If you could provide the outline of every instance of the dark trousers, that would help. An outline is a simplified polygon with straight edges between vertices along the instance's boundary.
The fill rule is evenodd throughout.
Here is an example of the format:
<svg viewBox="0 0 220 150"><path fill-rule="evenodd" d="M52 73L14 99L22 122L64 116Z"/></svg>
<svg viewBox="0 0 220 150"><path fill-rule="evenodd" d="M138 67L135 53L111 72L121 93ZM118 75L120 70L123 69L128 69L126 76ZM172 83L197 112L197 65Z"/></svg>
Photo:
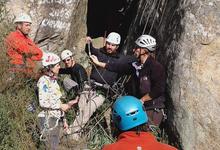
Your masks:
<svg viewBox="0 0 220 150"><path fill-rule="evenodd" d="M152 110L148 110L146 111L149 119L149 123L147 124L152 125L154 125L159 126L163 119L163 113L161 109L158 109L157 111L153 109Z"/></svg>

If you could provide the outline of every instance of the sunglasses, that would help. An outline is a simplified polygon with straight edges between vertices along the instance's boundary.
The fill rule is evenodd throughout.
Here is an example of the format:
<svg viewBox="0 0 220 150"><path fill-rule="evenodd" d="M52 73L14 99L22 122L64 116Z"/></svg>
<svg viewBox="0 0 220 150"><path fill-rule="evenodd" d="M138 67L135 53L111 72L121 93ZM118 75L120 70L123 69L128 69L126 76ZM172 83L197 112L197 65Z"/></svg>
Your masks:
<svg viewBox="0 0 220 150"><path fill-rule="evenodd" d="M72 59L67 59L63 60L64 64L66 62L68 62Z"/></svg>

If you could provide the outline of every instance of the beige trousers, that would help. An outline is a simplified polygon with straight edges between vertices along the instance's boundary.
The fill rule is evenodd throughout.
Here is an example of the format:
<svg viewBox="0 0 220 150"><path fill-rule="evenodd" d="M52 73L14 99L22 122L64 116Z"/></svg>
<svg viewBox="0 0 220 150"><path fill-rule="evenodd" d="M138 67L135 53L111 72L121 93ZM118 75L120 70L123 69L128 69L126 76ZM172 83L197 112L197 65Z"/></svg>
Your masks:
<svg viewBox="0 0 220 150"><path fill-rule="evenodd" d="M80 131L85 125L89 120L92 115L96 110L99 107L104 103L105 97L103 95L99 94L98 95L96 91L83 91L80 96L78 104L79 108L79 110L78 114L75 119L72 125L70 126L72 135L75 140L79 140L78 139L80 135Z"/></svg>

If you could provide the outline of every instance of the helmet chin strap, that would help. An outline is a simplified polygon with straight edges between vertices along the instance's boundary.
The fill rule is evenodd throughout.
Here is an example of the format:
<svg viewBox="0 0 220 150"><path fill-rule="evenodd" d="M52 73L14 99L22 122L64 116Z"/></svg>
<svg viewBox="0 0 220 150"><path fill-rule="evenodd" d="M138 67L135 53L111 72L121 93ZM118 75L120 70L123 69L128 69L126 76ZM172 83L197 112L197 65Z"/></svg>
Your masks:
<svg viewBox="0 0 220 150"><path fill-rule="evenodd" d="M141 56L145 55L146 54L148 53L144 50L144 53L142 53L141 54L142 50L141 48L140 54L138 57L139 60L141 60Z"/></svg>
<svg viewBox="0 0 220 150"><path fill-rule="evenodd" d="M53 74L52 70L49 69L49 71L47 73L48 76L50 77L54 76L54 72Z"/></svg>
<svg viewBox="0 0 220 150"><path fill-rule="evenodd" d="M48 72L45 74L48 76L53 80L57 79L57 75L56 77L55 73L52 72L51 68L48 68Z"/></svg>
<svg viewBox="0 0 220 150"><path fill-rule="evenodd" d="M144 54L140 54L139 57L140 57L146 54L147 53L142 53Z"/></svg>

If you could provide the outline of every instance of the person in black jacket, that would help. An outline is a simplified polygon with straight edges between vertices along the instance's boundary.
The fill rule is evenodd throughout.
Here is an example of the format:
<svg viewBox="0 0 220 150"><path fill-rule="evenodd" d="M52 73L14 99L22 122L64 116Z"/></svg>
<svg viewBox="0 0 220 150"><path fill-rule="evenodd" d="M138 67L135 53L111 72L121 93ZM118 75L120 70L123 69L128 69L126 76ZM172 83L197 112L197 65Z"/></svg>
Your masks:
<svg viewBox="0 0 220 150"><path fill-rule="evenodd" d="M83 67L83 66L75 62L73 58L73 53L69 50L64 50L61 54L61 58L62 60L65 64L65 68L60 68L59 73L60 74L68 74L70 75L72 80L66 80L66 89L70 89L72 84L70 83L74 81L77 83L78 87L77 91L79 95L78 110L77 116L75 118L73 122L70 126L71 131L68 131L73 139L78 140L80 139L82 129L88 121L97 108L98 107L103 104L105 98L101 95L96 94L96 92L92 90L87 90L89 89L87 83L88 77L86 71Z"/></svg>
<svg viewBox="0 0 220 150"><path fill-rule="evenodd" d="M72 80L76 82L78 86L78 90L82 90L84 85L84 81L87 81L88 79L87 73L84 67L81 65L75 62L74 58L73 57L73 53L69 50L63 50L61 54L61 58L65 65L65 68L60 68L59 73L60 74L68 74L70 75Z"/></svg>
<svg viewBox="0 0 220 150"><path fill-rule="evenodd" d="M106 63L110 63L114 62L118 59L119 59L121 55L119 54L118 49L121 39L120 35L119 34L115 32L111 32L107 37L106 41L105 46L99 49L94 48L92 44L92 39L89 37L86 38L86 43L87 41L86 48L86 52L90 57L90 55L94 55L101 61ZM90 77L92 79L99 83L104 84L113 85L116 81L118 77L118 73L107 70L105 68L101 68L93 65Z"/></svg>
<svg viewBox="0 0 220 150"><path fill-rule="evenodd" d="M112 97L117 97L117 95L121 92L112 87L117 83L119 76L117 72L113 72L95 65L93 63L91 72L90 79L103 86L92 86L94 90L92 91L97 95L100 97L95 99L97 100L92 100L97 103L96 105L97 107L92 111L94 111L103 104L106 99L111 100L115 99ZM98 57L98 59L106 63L112 63L120 59L121 55L118 50L121 39L121 37L118 33L114 32L111 32L107 37L106 39L105 46L99 49L93 47L92 43L92 39L89 37L86 38L86 42L87 42L85 51L89 56L94 55ZM108 128L110 129L110 117L108 113L108 112L112 110L109 108L104 115L106 119ZM109 88L104 88L107 86Z"/></svg>
<svg viewBox="0 0 220 150"><path fill-rule="evenodd" d="M110 71L114 71L118 73L131 74L135 82L134 82L138 89L136 93L133 93L133 95L138 97L144 104L148 114L149 118L149 123L159 126L162 120L165 115L163 109L165 107L164 103L165 99L164 95L165 87L165 71L163 66L153 58L152 54L156 48L156 40L152 36L148 35L141 35L135 42L136 46L133 50L135 56L125 56L121 57L118 61L108 63L102 62L95 55L91 56L92 61L97 65Z"/></svg>

